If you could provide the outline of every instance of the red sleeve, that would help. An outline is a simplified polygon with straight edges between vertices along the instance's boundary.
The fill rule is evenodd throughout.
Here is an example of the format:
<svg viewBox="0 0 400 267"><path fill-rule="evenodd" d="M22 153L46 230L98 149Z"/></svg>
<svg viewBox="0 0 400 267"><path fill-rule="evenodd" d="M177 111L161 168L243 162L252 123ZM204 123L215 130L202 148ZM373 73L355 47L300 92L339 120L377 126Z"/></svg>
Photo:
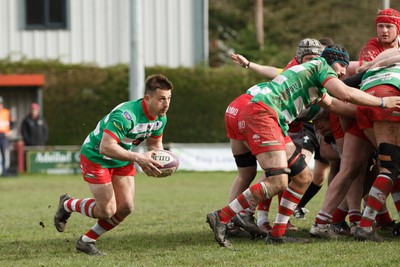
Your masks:
<svg viewBox="0 0 400 267"><path fill-rule="evenodd" d="M363 63L364 62L368 62L373 60L374 59L384 50L382 46L378 41L376 37L370 39L367 43L361 50L359 57L359 62L361 66Z"/></svg>
<svg viewBox="0 0 400 267"><path fill-rule="evenodd" d="M296 58L293 58L286 66L284 69L285 70L293 66L299 65L300 64L297 60Z"/></svg>

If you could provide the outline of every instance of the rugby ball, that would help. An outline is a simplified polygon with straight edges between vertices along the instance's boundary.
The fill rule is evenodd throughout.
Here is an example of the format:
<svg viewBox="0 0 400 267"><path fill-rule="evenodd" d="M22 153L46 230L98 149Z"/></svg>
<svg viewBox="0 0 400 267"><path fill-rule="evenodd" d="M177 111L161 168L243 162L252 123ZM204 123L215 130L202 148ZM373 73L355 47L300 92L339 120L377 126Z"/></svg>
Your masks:
<svg viewBox="0 0 400 267"><path fill-rule="evenodd" d="M156 150L154 156L153 154L153 159L162 165L164 166L158 169L163 172L161 174L155 177L160 178L168 176L169 176L177 170L179 166L179 160L177 156L173 153L171 151L165 150Z"/></svg>

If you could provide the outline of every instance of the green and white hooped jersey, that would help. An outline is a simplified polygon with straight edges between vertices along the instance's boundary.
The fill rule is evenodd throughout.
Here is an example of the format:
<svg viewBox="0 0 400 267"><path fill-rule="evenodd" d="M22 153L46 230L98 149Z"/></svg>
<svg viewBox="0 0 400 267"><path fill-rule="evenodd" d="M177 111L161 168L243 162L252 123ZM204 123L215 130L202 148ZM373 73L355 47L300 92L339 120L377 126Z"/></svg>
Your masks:
<svg viewBox="0 0 400 267"><path fill-rule="evenodd" d="M81 153L92 162L100 164L103 168L113 168L125 166L131 162L112 159L99 154L100 142L105 131L116 139L121 147L129 151L133 147L137 146L148 137L158 137L162 136L167 120L166 116L151 118L147 112L147 108L143 99L139 99L122 103L115 107L111 112L98 122L96 127L86 138L81 149Z"/></svg>
<svg viewBox="0 0 400 267"><path fill-rule="evenodd" d="M322 114L323 110L320 106L316 105L311 105L311 106L301 111L296 118L302 120L306 121L310 121L317 118ZM265 87L267 83L268 82L264 82L253 86L246 91L246 95L247 94L254 96L261 92L261 89Z"/></svg>
<svg viewBox="0 0 400 267"><path fill-rule="evenodd" d="M375 86L384 84L396 86L395 87L400 90L400 63L395 63L397 64L394 64L378 68L371 69L367 71L364 75L362 79L361 88L362 91L364 91Z"/></svg>
<svg viewBox="0 0 400 267"><path fill-rule="evenodd" d="M338 76L327 63L325 59L321 57L317 57L310 61L299 65L294 66L286 70L270 82L260 83L251 90L255 91L260 90L250 101L262 104L274 109L278 116L278 122L284 134L287 135L288 128L290 123L302 114L303 111L312 105L317 103L323 98L327 91L323 86L328 80Z"/></svg>

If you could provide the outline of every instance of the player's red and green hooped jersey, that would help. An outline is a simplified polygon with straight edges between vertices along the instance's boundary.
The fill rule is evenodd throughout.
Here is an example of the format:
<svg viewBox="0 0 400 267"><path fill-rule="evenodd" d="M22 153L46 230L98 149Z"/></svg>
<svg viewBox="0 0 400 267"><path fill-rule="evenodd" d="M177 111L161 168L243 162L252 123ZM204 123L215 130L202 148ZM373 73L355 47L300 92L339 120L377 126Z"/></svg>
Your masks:
<svg viewBox="0 0 400 267"><path fill-rule="evenodd" d="M310 121L316 118L321 114L323 110L320 106L316 105L311 105L311 106L302 111L296 118L304 121ZM254 86L253 86L246 91L246 94L253 96L257 95L261 90L263 87L262 85L266 84L267 83L262 83L262 84L258 84Z"/></svg>
<svg viewBox="0 0 400 267"><path fill-rule="evenodd" d="M376 68L368 70L364 75L362 79L363 80L361 84L361 90L364 91L375 86L384 84L396 86L395 87L400 90L400 62L395 64L379 68Z"/></svg>
<svg viewBox="0 0 400 267"><path fill-rule="evenodd" d="M122 103L115 107L111 112L98 122L96 127L87 137L82 145L81 152L84 156L93 162L99 164L105 168L113 168L125 166L131 162L112 159L99 154L100 142L105 131L106 132L114 137L122 148L129 150L133 147L137 146L148 137L161 137L168 118L166 116L156 117L151 117L148 113L144 99L140 99Z"/></svg>
<svg viewBox="0 0 400 267"><path fill-rule="evenodd" d="M275 110L278 116L278 122L284 134L286 135L289 127L288 124L298 117L305 109L318 102L323 98L327 91L323 86L328 80L338 76L335 72L327 63L325 59L321 57L317 57L310 61L290 68L286 70L270 82L262 83L255 86L252 90L260 90L260 92L253 97L251 101L265 105Z"/></svg>

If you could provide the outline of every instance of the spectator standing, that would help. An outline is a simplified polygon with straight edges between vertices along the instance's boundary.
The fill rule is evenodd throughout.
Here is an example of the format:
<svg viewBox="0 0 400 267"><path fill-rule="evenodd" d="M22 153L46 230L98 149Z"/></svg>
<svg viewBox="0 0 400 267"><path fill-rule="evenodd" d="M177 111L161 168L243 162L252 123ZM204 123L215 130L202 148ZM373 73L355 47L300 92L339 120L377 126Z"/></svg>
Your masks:
<svg viewBox="0 0 400 267"><path fill-rule="evenodd" d="M32 103L31 105L29 114L23 119L21 126L21 133L25 146L41 146L45 145L48 139L48 129L47 124L44 118L40 114L40 105L36 103Z"/></svg>
<svg viewBox="0 0 400 267"><path fill-rule="evenodd" d="M2 172L2 176L6 176L7 174L6 161L7 163L7 153L8 139L8 135L13 125L13 120L11 116L10 111L6 108L4 106L4 102L3 97L0 96L0 149L2 160L1 159Z"/></svg>

